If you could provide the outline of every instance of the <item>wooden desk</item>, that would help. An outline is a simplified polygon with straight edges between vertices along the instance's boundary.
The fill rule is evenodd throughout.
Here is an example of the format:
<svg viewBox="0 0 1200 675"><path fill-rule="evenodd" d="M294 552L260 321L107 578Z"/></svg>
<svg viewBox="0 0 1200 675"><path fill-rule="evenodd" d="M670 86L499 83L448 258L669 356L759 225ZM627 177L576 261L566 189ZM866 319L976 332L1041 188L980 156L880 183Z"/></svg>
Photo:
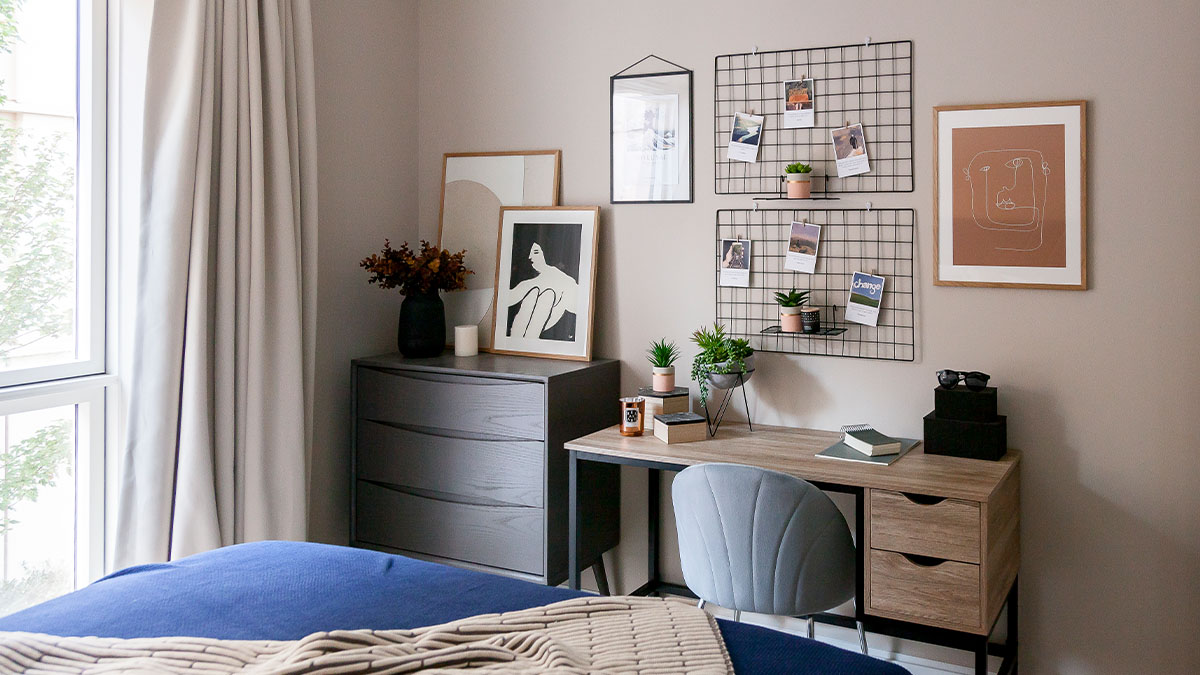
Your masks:
<svg viewBox="0 0 1200 675"><path fill-rule="evenodd" d="M855 616L869 631L975 651L977 673L985 673L988 653L1004 655L1001 674L1015 667L1017 636L1016 576L1019 557L1019 452L1011 449L1003 459L995 462L925 454L920 445L890 466L817 458L816 454L840 438L840 433L805 429L725 424L714 437L701 442L667 445L651 435L622 437L615 426L565 443L570 455L569 480L569 581L572 588L579 588L579 562L576 543L581 531L579 474L581 461L644 467L649 470L649 527L648 582L632 594L645 594L662 590L690 595L686 588L661 582L658 566L659 472L677 471L695 464L711 462L740 463L788 473L810 481L822 489L855 494L858 576ZM1004 605L1008 605L1008 638L1004 645L991 644L989 638ZM831 623L854 626L848 618L825 614L820 619Z"/></svg>

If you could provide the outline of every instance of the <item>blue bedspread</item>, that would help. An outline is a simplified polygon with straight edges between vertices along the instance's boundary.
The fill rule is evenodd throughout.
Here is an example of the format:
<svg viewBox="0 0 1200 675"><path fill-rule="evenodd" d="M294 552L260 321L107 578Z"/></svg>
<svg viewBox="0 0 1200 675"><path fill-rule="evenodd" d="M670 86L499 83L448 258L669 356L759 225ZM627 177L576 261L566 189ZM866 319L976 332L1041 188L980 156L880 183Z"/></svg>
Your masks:
<svg viewBox="0 0 1200 675"><path fill-rule="evenodd" d="M297 639L313 632L337 629L401 629L441 623L477 614L509 611L546 604L586 594L372 551L309 543L261 542L228 547L168 563L137 566L114 573L80 590L0 619L0 630L37 632L69 636L142 637L180 635L233 639ZM719 620L720 629L738 674L803 673L838 675L890 675L907 672L897 666L800 637L750 625Z"/></svg>

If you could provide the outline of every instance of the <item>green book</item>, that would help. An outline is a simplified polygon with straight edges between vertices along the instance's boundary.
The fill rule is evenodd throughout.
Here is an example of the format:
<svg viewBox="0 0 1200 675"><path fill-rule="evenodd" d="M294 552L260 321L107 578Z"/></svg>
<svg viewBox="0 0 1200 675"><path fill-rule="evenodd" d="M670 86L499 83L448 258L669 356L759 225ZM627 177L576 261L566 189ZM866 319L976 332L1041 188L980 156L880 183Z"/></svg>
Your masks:
<svg viewBox="0 0 1200 675"><path fill-rule="evenodd" d="M901 444L899 440L883 434L875 430L869 425L850 425L841 427L844 434L843 443L868 456L875 456L897 454L901 449Z"/></svg>
<svg viewBox="0 0 1200 675"><path fill-rule="evenodd" d="M860 462L882 465L890 465L921 442L915 439L896 439L902 444L899 452L887 455L869 456L864 454L842 442L837 442L814 456L821 458Z"/></svg>

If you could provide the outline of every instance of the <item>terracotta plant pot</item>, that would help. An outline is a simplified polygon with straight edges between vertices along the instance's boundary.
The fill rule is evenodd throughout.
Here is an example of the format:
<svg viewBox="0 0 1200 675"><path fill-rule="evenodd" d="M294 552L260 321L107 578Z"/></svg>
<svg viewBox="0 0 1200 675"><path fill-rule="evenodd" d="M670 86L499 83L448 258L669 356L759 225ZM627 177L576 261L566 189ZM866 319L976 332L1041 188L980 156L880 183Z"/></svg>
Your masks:
<svg viewBox="0 0 1200 675"><path fill-rule="evenodd" d="M669 366L667 367L654 367L652 370L652 379L654 392L671 392L675 387L675 366Z"/></svg>
<svg viewBox="0 0 1200 675"><path fill-rule="evenodd" d="M811 173L803 174L786 174L787 196L790 199L806 199L811 198Z"/></svg>
<svg viewBox="0 0 1200 675"><path fill-rule="evenodd" d="M802 328L801 315L801 307L780 307L780 322L782 331L796 333L801 332Z"/></svg>

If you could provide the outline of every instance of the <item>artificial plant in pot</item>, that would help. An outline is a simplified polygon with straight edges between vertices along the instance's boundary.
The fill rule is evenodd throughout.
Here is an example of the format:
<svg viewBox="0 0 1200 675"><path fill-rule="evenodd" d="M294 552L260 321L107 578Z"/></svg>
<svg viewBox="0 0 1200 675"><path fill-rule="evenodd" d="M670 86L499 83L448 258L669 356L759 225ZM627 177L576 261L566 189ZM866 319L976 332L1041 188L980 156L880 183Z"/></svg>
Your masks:
<svg viewBox="0 0 1200 675"><path fill-rule="evenodd" d="M722 389L730 389L748 380L754 372L754 351L746 339L728 337L724 325L717 323L710 328L705 325L693 333L691 340L701 349L692 361L691 378L699 384L701 404L705 405L711 388Z"/></svg>
<svg viewBox="0 0 1200 675"><path fill-rule="evenodd" d="M675 387L675 369L674 364L679 356L679 351L674 342L667 342L665 337L657 341L652 341L650 346L647 350L647 358L652 366L652 380L654 392L671 392Z"/></svg>
<svg viewBox="0 0 1200 675"><path fill-rule="evenodd" d="M797 162L785 166L785 176L787 188L787 198L792 199L807 199L811 197L811 179L813 167L807 164Z"/></svg>
<svg viewBox="0 0 1200 675"><path fill-rule="evenodd" d="M780 316L781 330L785 332L802 332L801 310L809 296L810 291L799 292L794 288L787 292L774 292L775 299L780 307Z"/></svg>
<svg viewBox="0 0 1200 675"><path fill-rule="evenodd" d="M453 254L422 240L420 252L413 252L405 242L399 249L392 249L387 239L382 252L365 257L359 264L371 273L370 281L384 289L398 288L405 297L400 309L397 338L398 349L405 357L416 358L439 355L446 344L444 304L439 295L440 290L456 290L465 288L466 275L474 273L464 265L465 250Z"/></svg>

